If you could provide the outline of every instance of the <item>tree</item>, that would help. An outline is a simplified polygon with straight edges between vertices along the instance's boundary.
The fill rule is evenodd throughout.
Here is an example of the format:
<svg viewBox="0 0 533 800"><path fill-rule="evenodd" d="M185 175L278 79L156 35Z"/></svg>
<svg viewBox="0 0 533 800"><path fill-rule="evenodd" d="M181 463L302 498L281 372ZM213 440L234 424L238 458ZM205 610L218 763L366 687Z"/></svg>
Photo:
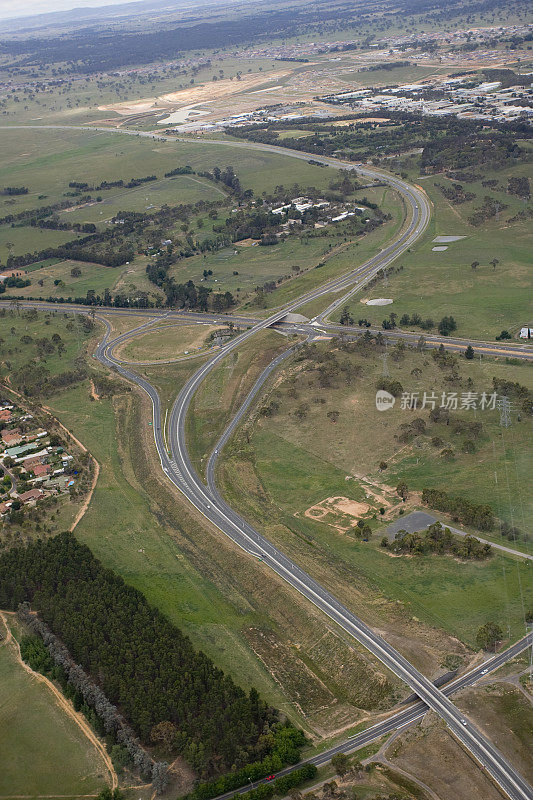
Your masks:
<svg viewBox="0 0 533 800"><path fill-rule="evenodd" d="M150 736L151 740L155 743L161 743L165 751L169 753L173 750L178 732L174 724L169 721L161 721L152 728Z"/></svg>
<svg viewBox="0 0 533 800"><path fill-rule="evenodd" d="M497 265L500 263L499 259L495 258L493 258L490 263L493 268L493 270L495 270Z"/></svg>
<svg viewBox="0 0 533 800"><path fill-rule="evenodd" d="M354 319L350 313L348 306L345 306L341 314L340 319L340 324L343 325L350 325L350 326L354 324Z"/></svg>
<svg viewBox="0 0 533 800"><path fill-rule="evenodd" d="M501 627L497 624L493 622L487 622L485 625L480 627L476 636L476 644L479 649L494 652L497 646L501 641L503 637L503 633Z"/></svg>
<svg viewBox="0 0 533 800"><path fill-rule="evenodd" d="M471 268L474 270L476 270L479 265L479 262L477 261L473 261L471 264Z"/></svg>
<svg viewBox="0 0 533 800"><path fill-rule="evenodd" d="M439 323L438 328L439 333L444 336L448 336L449 334L454 332L457 328L457 324L453 316L444 316Z"/></svg>
<svg viewBox="0 0 533 800"><path fill-rule="evenodd" d="M475 352L472 346L469 344L466 349L464 354L466 359L469 360L473 360L475 355Z"/></svg>
<svg viewBox="0 0 533 800"><path fill-rule="evenodd" d="M409 495L407 482L401 480L396 487L396 491L399 497L405 502Z"/></svg>
<svg viewBox="0 0 533 800"><path fill-rule="evenodd" d="M156 794L160 794L164 791L168 784L168 773L169 765L164 762L157 762L153 764L152 773L152 786L156 793Z"/></svg>
<svg viewBox="0 0 533 800"><path fill-rule="evenodd" d="M331 758L331 763L335 770L338 775L342 778L349 770L349 760L348 756L344 753L337 753Z"/></svg>

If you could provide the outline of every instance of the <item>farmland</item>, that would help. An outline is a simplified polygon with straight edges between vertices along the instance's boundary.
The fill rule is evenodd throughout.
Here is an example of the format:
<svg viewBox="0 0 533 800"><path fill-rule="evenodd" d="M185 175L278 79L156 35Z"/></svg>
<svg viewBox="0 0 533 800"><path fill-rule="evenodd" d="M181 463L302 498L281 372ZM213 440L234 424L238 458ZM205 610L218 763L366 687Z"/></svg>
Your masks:
<svg viewBox="0 0 533 800"><path fill-rule="evenodd" d="M12 797L23 794L28 797L39 797L45 795L52 800L58 800L67 794L75 797L100 791L108 781L108 774L100 755L75 723L58 704L50 689L37 681L25 671L16 656L16 649L13 642L3 642L0 648L0 679L3 699L0 705L0 740L3 756L3 767L0 779L0 791L2 795ZM2 622L2 635L5 636L5 628Z"/></svg>

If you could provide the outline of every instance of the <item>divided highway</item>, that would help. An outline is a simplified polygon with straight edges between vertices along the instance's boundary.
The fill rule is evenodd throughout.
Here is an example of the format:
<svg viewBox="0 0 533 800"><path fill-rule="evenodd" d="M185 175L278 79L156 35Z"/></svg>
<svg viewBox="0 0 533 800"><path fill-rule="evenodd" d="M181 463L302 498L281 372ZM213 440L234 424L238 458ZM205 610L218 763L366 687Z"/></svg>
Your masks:
<svg viewBox="0 0 533 800"><path fill-rule="evenodd" d="M214 471L211 467L208 486L203 483L192 464L186 444L186 418L192 399L205 378L228 354L260 331L281 321L287 313L337 288L346 288L347 276L343 276L307 293L296 301L288 304L266 319L258 322L205 362L184 385L172 408L169 421L169 444L171 456L167 453L161 423L160 396L150 383L114 358L112 352L115 343L109 340L109 330L95 354L106 365L114 368L149 394L153 404L154 436L163 470L169 479L209 521L249 554L258 558L366 648L410 687L426 705L444 719L451 730L512 800L532 800L533 791L509 762L475 726L453 705L444 692L437 688L384 639L358 618L229 506L219 494L214 483ZM429 218L429 207L423 193L394 178L394 186L401 192L412 211L411 220L399 239L368 262L349 274L354 286L366 280L403 251L423 233ZM280 355L272 369L282 360ZM239 423L232 421L230 428Z"/></svg>
<svg viewBox="0 0 533 800"><path fill-rule="evenodd" d="M280 322L287 313L333 291L347 288L350 295L417 241L423 233L429 221L430 207L424 192L396 177L332 158L327 158L271 146L239 142L213 141L214 144L268 151L306 160L310 158L336 168L355 170L365 177L381 179L400 192L409 210L408 223L397 239L362 266L311 291L251 327L206 361L183 386L172 408L169 423L169 441L171 456L167 453L162 429L160 398L155 388L141 376L113 358L109 327L94 355L105 365L118 370L123 376L143 389L152 400L154 436L162 467L168 478L208 520L246 552L259 558L282 578L367 649L411 688L425 705L437 713L480 764L493 778L507 795L514 800L533 800L533 790L512 765L448 698L446 693L437 688L384 639L346 608L332 595L224 502L210 478L209 485L204 484L196 472L188 453L185 432L186 416L194 395L206 377L227 355L260 331ZM122 129L111 132L161 139L168 138L160 135ZM99 130L110 134L111 128L77 127L81 130ZM76 129L76 126L19 126L31 127ZM345 302L346 295L337 302Z"/></svg>

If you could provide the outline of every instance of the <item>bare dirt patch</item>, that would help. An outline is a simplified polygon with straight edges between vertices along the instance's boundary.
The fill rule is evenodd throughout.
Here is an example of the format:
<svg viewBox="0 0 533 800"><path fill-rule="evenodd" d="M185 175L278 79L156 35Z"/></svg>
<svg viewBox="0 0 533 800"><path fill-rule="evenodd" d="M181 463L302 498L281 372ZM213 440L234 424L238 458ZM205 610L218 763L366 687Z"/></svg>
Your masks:
<svg viewBox="0 0 533 800"><path fill-rule="evenodd" d="M428 787L436 793L441 800L457 800L462 797L471 800L501 800L501 795L492 782L447 730L442 722L430 713L421 724L409 729L392 743L387 753L387 760L414 776L421 776Z"/></svg>
<svg viewBox="0 0 533 800"><path fill-rule="evenodd" d="M370 509L368 504L352 500L343 496L329 497L305 510L304 515L311 519L323 522L340 531L344 532L355 526L360 518L367 514Z"/></svg>
<svg viewBox="0 0 533 800"><path fill-rule="evenodd" d="M282 70L268 73L252 73L242 77L241 80L222 79L215 82L203 84L163 95L149 98L143 98L133 102L129 101L121 103L99 106L97 110L106 112L112 111L122 116L160 111L165 112L183 103L199 103L243 93L256 86L278 80L290 74L290 70Z"/></svg>

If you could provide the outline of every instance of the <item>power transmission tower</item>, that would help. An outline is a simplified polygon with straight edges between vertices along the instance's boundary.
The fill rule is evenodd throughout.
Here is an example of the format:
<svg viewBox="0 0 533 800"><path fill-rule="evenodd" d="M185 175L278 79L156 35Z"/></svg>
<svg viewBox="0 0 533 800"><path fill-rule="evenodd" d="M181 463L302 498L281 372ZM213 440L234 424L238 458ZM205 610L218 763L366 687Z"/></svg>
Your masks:
<svg viewBox="0 0 533 800"><path fill-rule="evenodd" d="M506 396L502 396L498 402L498 406L500 410L500 426L506 428L511 425L511 405L509 400Z"/></svg>
<svg viewBox="0 0 533 800"><path fill-rule="evenodd" d="M388 274L386 268L384 267L382 271L383 271L384 281L384 285L387 286L388 286Z"/></svg>

